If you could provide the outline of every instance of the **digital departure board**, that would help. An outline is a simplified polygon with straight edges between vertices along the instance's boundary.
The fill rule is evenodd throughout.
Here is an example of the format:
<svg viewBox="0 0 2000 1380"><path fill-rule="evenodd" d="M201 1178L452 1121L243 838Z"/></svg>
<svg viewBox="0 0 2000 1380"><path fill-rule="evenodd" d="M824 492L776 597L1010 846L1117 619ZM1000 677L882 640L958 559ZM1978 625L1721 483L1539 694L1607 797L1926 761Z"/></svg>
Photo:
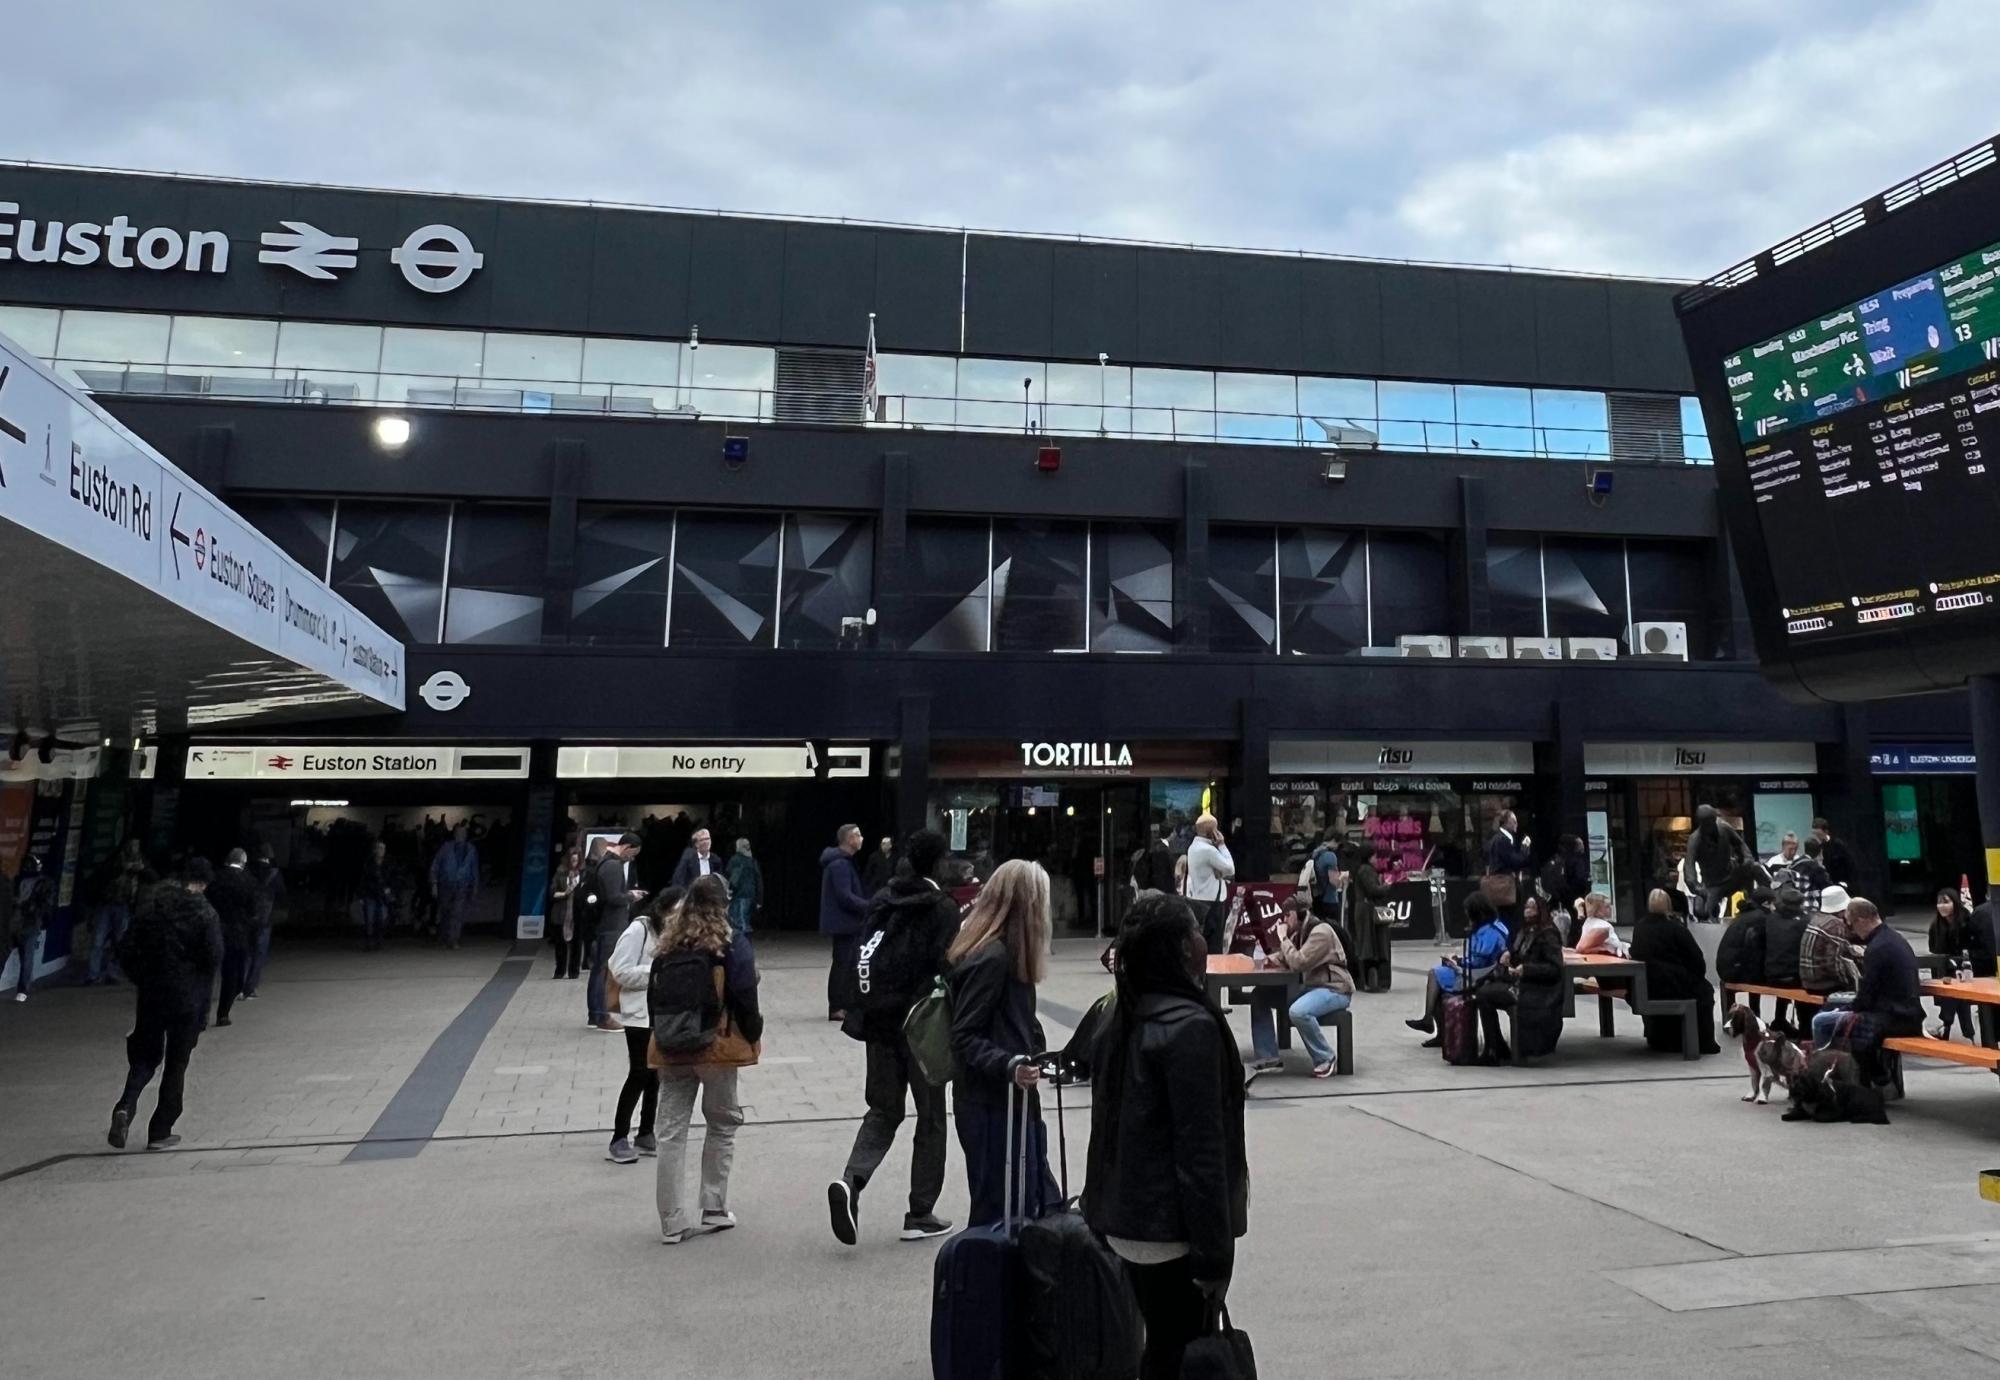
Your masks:
<svg viewBox="0 0 2000 1380"><path fill-rule="evenodd" d="M1984 168L1893 204L1882 197L1838 222L1846 228L1777 263L1773 255L1682 297L1679 305L1761 659L1782 683L1824 698L1860 698L1941 688L2000 665L2000 173L1990 156Z"/></svg>

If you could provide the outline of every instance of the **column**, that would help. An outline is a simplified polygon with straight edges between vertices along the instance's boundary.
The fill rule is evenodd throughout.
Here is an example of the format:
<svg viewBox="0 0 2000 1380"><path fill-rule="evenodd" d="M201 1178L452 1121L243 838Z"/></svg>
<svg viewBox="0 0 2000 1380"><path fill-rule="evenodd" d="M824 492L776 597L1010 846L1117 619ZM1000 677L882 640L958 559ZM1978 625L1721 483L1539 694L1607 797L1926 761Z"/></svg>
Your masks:
<svg viewBox="0 0 2000 1380"><path fill-rule="evenodd" d="M929 696L912 694L899 698L899 721L900 773L895 784L896 800L897 836L902 839L925 825L930 781L930 738L931 700Z"/></svg>
<svg viewBox="0 0 2000 1380"><path fill-rule="evenodd" d="M1987 881L1990 888L2000 876L2000 676L1989 674L1971 678L1968 691L1977 766L1975 780L1982 846L1984 850Z"/></svg>
<svg viewBox="0 0 2000 1380"><path fill-rule="evenodd" d="M1178 628L1177 651L1204 652L1210 648L1210 613L1207 595L1209 564L1210 474L1205 458L1190 453L1183 461L1183 514L1178 527L1174 566L1174 597Z"/></svg>
<svg viewBox="0 0 2000 1380"><path fill-rule="evenodd" d="M1228 836L1238 882L1262 881L1271 875L1270 840L1270 782L1269 773L1270 750L1269 705L1262 699L1246 698L1240 702L1238 741L1232 759L1232 780L1229 793L1230 816L1242 818L1243 827ZM1223 826L1227 831L1230 821L1224 819Z"/></svg>

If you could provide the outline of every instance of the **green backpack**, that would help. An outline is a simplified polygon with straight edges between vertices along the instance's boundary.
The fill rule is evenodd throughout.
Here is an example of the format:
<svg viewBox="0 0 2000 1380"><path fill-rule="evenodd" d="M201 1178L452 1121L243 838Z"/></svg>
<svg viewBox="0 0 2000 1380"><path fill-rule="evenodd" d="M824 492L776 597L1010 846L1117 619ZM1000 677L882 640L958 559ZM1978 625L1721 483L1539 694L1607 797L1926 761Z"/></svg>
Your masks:
<svg viewBox="0 0 2000 1380"><path fill-rule="evenodd" d="M929 992L916 1001L905 1020L903 1030L907 1044L922 1076L931 1086L941 1086L951 1081L955 1074L955 1064L951 1050L953 1018L952 1000L944 978L938 975Z"/></svg>

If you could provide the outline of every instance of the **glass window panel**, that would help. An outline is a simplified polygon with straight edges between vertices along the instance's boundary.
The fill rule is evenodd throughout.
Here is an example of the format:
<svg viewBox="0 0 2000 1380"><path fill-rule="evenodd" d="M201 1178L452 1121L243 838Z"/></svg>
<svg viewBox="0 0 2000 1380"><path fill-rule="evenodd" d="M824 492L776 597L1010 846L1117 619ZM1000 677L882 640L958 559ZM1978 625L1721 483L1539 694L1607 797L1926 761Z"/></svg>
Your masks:
<svg viewBox="0 0 2000 1380"><path fill-rule="evenodd" d="M1535 535L1494 533L1487 547L1490 633L1508 636L1545 636L1544 595L1539 540Z"/></svg>
<svg viewBox="0 0 2000 1380"><path fill-rule="evenodd" d="M334 538L333 588L386 631L405 642L437 643L450 509L445 503L341 502Z"/></svg>
<svg viewBox="0 0 2000 1380"><path fill-rule="evenodd" d="M502 333L487 333L482 371L487 378L573 383L581 378L583 340L577 337Z"/></svg>
<svg viewBox="0 0 2000 1380"><path fill-rule="evenodd" d="M304 370L331 370L355 373L375 373L380 367L383 331L381 327L303 322L284 322L279 329L275 362L281 368Z"/></svg>
<svg viewBox="0 0 2000 1380"><path fill-rule="evenodd" d="M984 651L987 645L989 573L989 524L984 520L914 517L909 521L903 573L907 593L899 608L892 605L884 636L889 645L917 651Z"/></svg>
<svg viewBox="0 0 2000 1380"><path fill-rule="evenodd" d="M883 418L888 423L949 429L953 424L957 361L949 357L878 354L878 392L883 402Z"/></svg>
<svg viewBox="0 0 2000 1380"><path fill-rule="evenodd" d="M1272 527L1217 526L1211 529L1209 548L1209 576L1206 589L1201 594L1209 610L1209 645L1212 652L1270 653L1274 650L1277 625L1275 611L1277 545Z"/></svg>
<svg viewBox="0 0 2000 1380"><path fill-rule="evenodd" d="M381 366L382 372L436 377L479 376L482 371L484 340L479 332L391 327L384 330Z"/></svg>
<svg viewBox="0 0 2000 1380"><path fill-rule="evenodd" d="M460 504L455 511L451 547L451 578L447 601L445 642L454 644L533 645L541 641L550 511L544 506Z"/></svg>
<svg viewBox="0 0 2000 1380"><path fill-rule="evenodd" d="M381 379L376 373L354 373L317 369L300 369L296 371L297 381L297 396L307 401L323 403L375 402Z"/></svg>
<svg viewBox="0 0 2000 1380"><path fill-rule="evenodd" d="M1339 655L1367 645L1366 547L1362 532L1319 528L1285 528L1279 534L1280 609L1282 618L1281 649L1285 655Z"/></svg>
<svg viewBox="0 0 2000 1380"><path fill-rule="evenodd" d="M1049 401L1056 403L1111 407L1129 405L1131 398L1131 370L1127 367L1111 365L1051 363L1047 367L1047 393Z"/></svg>
<svg viewBox="0 0 2000 1380"><path fill-rule="evenodd" d="M319 581L325 577L327 548L332 515L330 500L256 496L241 497L231 495L230 506Z"/></svg>
<svg viewBox="0 0 2000 1380"><path fill-rule="evenodd" d="M174 318L168 359L170 363L195 365L270 366L274 361L278 328L276 321L265 321L193 316Z"/></svg>
<svg viewBox="0 0 2000 1380"><path fill-rule="evenodd" d="M156 315L65 310L57 349L61 359L159 365L165 362L172 317Z"/></svg>
<svg viewBox="0 0 2000 1380"><path fill-rule="evenodd" d="M1455 428L1449 424L1437 424L1384 420L1378 423L1379 447L1388 450L1423 451L1428 449L1427 433L1430 426L1436 425L1449 437L1454 435Z"/></svg>
<svg viewBox="0 0 2000 1380"><path fill-rule="evenodd" d="M1024 379L1028 384L1025 393L1027 402L1045 401L1044 364L1037 362L964 358L958 361L957 380L957 397L967 399L1022 404L1024 400Z"/></svg>
<svg viewBox="0 0 2000 1380"><path fill-rule="evenodd" d="M1680 401L1683 447L1685 458L1690 461L1700 463L1713 463L1713 454L1705 429L1705 423L1698 398L1683 397Z"/></svg>
<svg viewBox="0 0 2000 1380"><path fill-rule="evenodd" d="M13 340L29 353L45 360L56 357L61 313L59 309L0 305L0 332Z"/></svg>
<svg viewBox="0 0 2000 1380"><path fill-rule="evenodd" d="M1534 455L1533 411L1529 389L1462 385L1456 388L1457 442L1461 450L1524 456Z"/></svg>
<svg viewBox="0 0 2000 1380"><path fill-rule="evenodd" d="M785 522L783 554L784 563L778 634L780 645L792 648L824 648L839 645L842 619L864 617L873 602L874 522L870 517L832 514L799 513L790 515Z"/></svg>
<svg viewBox="0 0 2000 1380"><path fill-rule="evenodd" d="M1133 372L1133 400L1136 407L1150 409L1143 419L1135 412L1135 430L1151 435L1190 440L1214 439L1215 375L1202 371L1136 368Z"/></svg>
<svg viewBox="0 0 2000 1380"><path fill-rule="evenodd" d="M1240 442L1297 446L1301 439L1300 418L1290 415L1221 412L1217 414L1217 439ZM1317 426L1311 428L1310 440L1316 445L1323 440Z"/></svg>
<svg viewBox="0 0 2000 1380"><path fill-rule="evenodd" d="M1451 385L1443 384L1384 381L1378 385L1379 414L1384 421L1443 423L1451 424L1456 422L1454 391Z"/></svg>
<svg viewBox="0 0 2000 1380"><path fill-rule="evenodd" d="M669 645L676 648L772 646L779 550L779 521L775 515L727 513L681 510L675 546Z"/></svg>
<svg viewBox="0 0 2000 1380"><path fill-rule="evenodd" d="M1085 613L1086 522L1001 519L995 522L993 557L993 649L1009 651L1083 650L1086 646Z"/></svg>
<svg viewBox="0 0 2000 1380"><path fill-rule="evenodd" d="M1463 452L1516 457L1531 457L1535 455L1535 434L1531 426L1512 427L1460 424L1456 428L1457 448Z"/></svg>
<svg viewBox="0 0 2000 1380"><path fill-rule="evenodd" d="M722 345L703 345L686 350L684 364L689 382L688 403L703 416L757 420L770 418L775 377L775 351L769 348Z"/></svg>
<svg viewBox="0 0 2000 1380"><path fill-rule="evenodd" d="M1302 416L1341 425L1376 430L1378 413L1375 381L1363 379L1302 377L1297 380L1299 412ZM1314 439L1321 439L1315 427L1308 434Z"/></svg>
<svg viewBox="0 0 2000 1380"><path fill-rule="evenodd" d="M956 403L954 425L962 429L1024 432L1040 428L1040 407L1026 406L1019 400L1009 403L962 400Z"/></svg>
<svg viewBox="0 0 2000 1380"><path fill-rule="evenodd" d="M1706 660L1710 655L1707 554L1700 543L1629 540L1626 544L1633 622L1677 622L1687 624L1690 660Z"/></svg>
<svg viewBox="0 0 2000 1380"><path fill-rule="evenodd" d="M1560 637L1622 637L1626 631L1624 554L1622 541L1552 536L1543 538L1543 562L1549 635Z"/></svg>
<svg viewBox="0 0 2000 1380"><path fill-rule="evenodd" d="M407 403L413 406L454 406L458 383L456 376L410 375L382 374L378 379L379 400L385 403Z"/></svg>
<svg viewBox="0 0 2000 1380"><path fill-rule="evenodd" d="M1100 522L1092 525L1090 648L1095 651L1133 651L1164 652L1173 648L1175 628L1173 538L1171 530L1133 524Z"/></svg>
<svg viewBox="0 0 2000 1380"><path fill-rule="evenodd" d="M1374 530L1369 533L1368 569L1374 646L1394 646L1399 636L1449 634L1457 631L1449 596L1448 569L1444 539L1436 533Z"/></svg>
<svg viewBox="0 0 2000 1380"><path fill-rule="evenodd" d="M1541 453L1556 457L1609 457L1609 437L1606 398L1602 393L1573 390L1536 389L1532 393L1535 428Z"/></svg>
<svg viewBox="0 0 2000 1380"><path fill-rule="evenodd" d="M664 636L673 516L671 511L579 505L574 587L571 593L569 640L574 643L662 646Z"/></svg>
<svg viewBox="0 0 2000 1380"><path fill-rule="evenodd" d="M1051 404L1035 408L1046 433L1056 435L1090 436L1126 434L1130 427L1130 408L1100 407L1094 404L1063 405Z"/></svg>
<svg viewBox="0 0 2000 1380"><path fill-rule="evenodd" d="M681 346L673 342L592 338L583 341L581 376L582 381L632 385L675 385L680 382Z"/></svg>
<svg viewBox="0 0 2000 1380"><path fill-rule="evenodd" d="M1218 438L1296 444L1299 437L1297 388L1296 379L1288 375L1217 373L1216 378L1217 417L1216 430Z"/></svg>

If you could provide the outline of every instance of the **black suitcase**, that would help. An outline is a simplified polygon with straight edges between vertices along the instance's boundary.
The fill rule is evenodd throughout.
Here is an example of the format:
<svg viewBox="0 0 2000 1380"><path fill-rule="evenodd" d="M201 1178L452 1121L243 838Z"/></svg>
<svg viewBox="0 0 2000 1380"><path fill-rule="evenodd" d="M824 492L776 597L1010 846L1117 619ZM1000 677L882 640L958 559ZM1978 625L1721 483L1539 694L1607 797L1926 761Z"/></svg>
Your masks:
<svg viewBox="0 0 2000 1380"><path fill-rule="evenodd" d="M931 1354L934 1380L1012 1380L1022 1374L1023 1299L1025 1280L1018 1238L1025 1215L1028 1095L1010 1083L1002 1222L959 1232L942 1245L935 1260L931 1323Z"/></svg>

